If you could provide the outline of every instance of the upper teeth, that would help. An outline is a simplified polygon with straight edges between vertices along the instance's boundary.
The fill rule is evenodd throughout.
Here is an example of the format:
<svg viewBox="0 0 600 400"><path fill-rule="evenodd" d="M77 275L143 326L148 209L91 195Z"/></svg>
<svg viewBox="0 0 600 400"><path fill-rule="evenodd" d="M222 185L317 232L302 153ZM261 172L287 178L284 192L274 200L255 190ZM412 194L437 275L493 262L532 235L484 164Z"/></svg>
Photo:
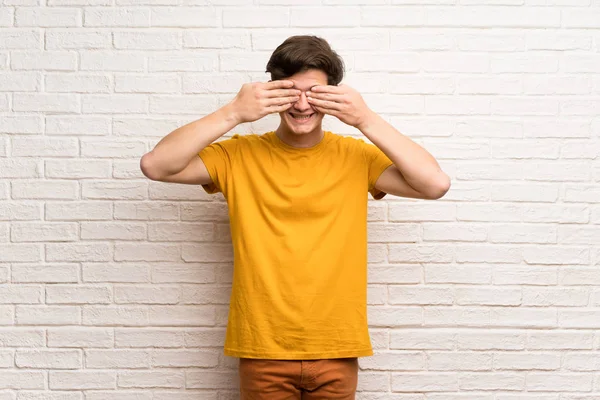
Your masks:
<svg viewBox="0 0 600 400"><path fill-rule="evenodd" d="M302 116L296 115L295 118L302 119L306 119L310 117L310 115L304 116Z"/></svg>

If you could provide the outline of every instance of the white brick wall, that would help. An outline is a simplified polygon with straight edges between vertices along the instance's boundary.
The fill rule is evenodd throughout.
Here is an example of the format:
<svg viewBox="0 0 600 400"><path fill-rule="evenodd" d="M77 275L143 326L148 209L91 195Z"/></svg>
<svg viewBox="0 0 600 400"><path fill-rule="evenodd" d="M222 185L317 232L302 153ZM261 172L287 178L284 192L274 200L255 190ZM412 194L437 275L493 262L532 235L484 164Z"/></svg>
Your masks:
<svg viewBox="0 0 600 400"><path fill-rule="evenodd" d="M232 400L237 398L237 360L222 356L232 270L226 207L222 197L209 197L198 187L150 182L139 171L138 158L174 128L209 113L229 100L246 80L265 80L264 68L271 51L289 35L311 33L325 37L344 58L348 71L346 82L363 93L368 105L433 153L453 179L452 190L436 202L393 198L371 203L369 214L369 319L376 356L361 359L360 400L597 400L600 394L600 0L221 0L217 1L143 0L4 0L0 8L0 400ZM273 116L237 128L240 133L273 129L278 117ZM361 135L329 117L324 127L346 134Z"/></svg>

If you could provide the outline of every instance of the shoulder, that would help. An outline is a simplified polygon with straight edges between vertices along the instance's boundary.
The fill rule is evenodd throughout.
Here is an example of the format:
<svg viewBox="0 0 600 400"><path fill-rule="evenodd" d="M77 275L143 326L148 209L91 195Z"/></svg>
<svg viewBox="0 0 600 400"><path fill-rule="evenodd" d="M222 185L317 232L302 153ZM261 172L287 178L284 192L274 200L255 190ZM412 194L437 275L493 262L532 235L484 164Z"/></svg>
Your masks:
<svg viewBox="0 0 600 400"><path fill-rule="evenodd" d="M331 143L337 146L346 150L361 150L366 144L362 138L350 136L343 135L331 132Z"/></svg>

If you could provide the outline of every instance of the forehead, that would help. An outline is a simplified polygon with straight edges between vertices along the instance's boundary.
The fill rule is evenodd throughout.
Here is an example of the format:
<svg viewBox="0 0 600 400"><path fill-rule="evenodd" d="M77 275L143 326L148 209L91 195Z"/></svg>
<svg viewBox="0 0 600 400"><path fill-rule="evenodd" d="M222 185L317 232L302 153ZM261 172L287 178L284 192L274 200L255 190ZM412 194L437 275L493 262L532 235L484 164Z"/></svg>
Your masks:
<svg viewBox="0 0 600 400"><path fill-rule="evenodd" d="M285 79L291 80L294 84L294 88L304 91L309 90L312 86L319 85L327 85L327 76L324 71L318 70L308 70L301 72L297 73L290 77Z"/></svg>

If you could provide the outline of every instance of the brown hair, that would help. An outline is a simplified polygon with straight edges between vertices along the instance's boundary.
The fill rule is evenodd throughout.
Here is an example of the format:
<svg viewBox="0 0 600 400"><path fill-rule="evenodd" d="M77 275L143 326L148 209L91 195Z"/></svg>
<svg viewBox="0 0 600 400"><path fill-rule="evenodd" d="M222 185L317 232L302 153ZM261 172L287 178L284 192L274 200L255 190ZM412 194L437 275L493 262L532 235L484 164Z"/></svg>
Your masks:
<svg viewBox="0 0 600 400"><path fill-rule="evenodd" d="M342 59L330 46L326 40L316 36L308 36L292 36L287 39L275 49L268 62L266 68L266 72L270 72L272 80L279 80L287 78L297 73L312 69L320 70L326 73L329 85L336 85L341 82L344 74L344 64Z"/></svg>

